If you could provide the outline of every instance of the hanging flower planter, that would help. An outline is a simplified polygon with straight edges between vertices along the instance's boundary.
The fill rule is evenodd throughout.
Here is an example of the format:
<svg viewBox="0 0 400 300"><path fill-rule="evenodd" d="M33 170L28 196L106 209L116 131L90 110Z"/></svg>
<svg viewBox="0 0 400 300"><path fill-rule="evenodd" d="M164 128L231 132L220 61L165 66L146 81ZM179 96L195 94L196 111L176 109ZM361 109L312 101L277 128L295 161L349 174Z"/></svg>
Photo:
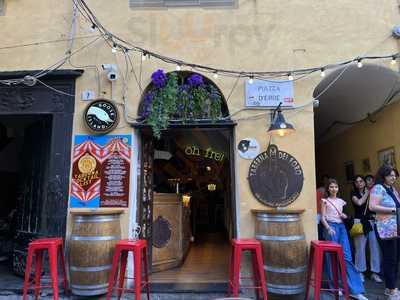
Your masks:
<svg viewBox="0 0 400 300"><path fill-rule="evenodd" d="M141 116L147 124L152 127L153 134L156 138L160 138L162 130L165 130L171 122L191 123L201 120L210 120L212 123L222 116L221 110L222 100L222 96L215 86L207 82L200 74L188 72L173 72L166 74L163 70L159 69L151 75L152 83L143 96L143 102L141 112Z"/></svg>

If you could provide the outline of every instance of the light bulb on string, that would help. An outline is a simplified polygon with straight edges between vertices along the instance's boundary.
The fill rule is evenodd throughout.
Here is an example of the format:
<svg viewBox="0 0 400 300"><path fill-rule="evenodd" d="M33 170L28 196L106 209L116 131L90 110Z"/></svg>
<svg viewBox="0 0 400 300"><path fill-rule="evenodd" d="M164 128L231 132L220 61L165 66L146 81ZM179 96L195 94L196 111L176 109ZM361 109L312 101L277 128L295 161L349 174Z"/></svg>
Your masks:
<svg viewBox="0 0 400 300"><path fill-rule="evenodd" d="M117 51L117 47L116 43L113 43L112 49L111 50L113 54L114 52L114 55Z"/></svg>
<svg viewBox="0 0 400 300"><path fill-rule="evenodd" d="M95 31L97 27L94 23L92 23L89 29L90 32L95 32Z"/></svg>
<svg viewBox="0 0 400 300"><path fill-rule="evenodd" d="M248 81L249 84L253 84L254 80L254 76L250 76L249 80Z"/></svg>
<svg viewBox="0 0 400 300"><path fill-rule="evenodd" d="M214 80L215 79L218 79L219 76L217 71L215 71L213 75Z"/></svg>
<svg viewBox="0 0 400 300"><path fill-rule="evenodd" d="M392 56L391 65L393 65L391 66L396 65L397 61L397 57L396 56Z"/></svg>
<svg viewBox="0 0 400 300"><path fill-rule="evenodd" d="M323 68L321 68L321 71L320 75L321 77L325 77L326 73L325 75L325 69Z"/></svg>
<svg viewBox="0 0 400 300"><path fill-rule="evenodd" d="M293 73L289 73L288 75L288 79L289 81L293 81L294 79L293 75L291 74Z"/></svg>
<svg viewBox="0 0 400 300"><path fill-rule="evenodd" d="M362 60L360 59L358 59L357 62L357 66L358 68L362 68L363 66Z"/></svg>
<svg viewBox="0 0 400 300"><path fill-rule="evenodd" d="M181 65L178 64L176 67L176 71L181 71L182 68Z"/></svg>

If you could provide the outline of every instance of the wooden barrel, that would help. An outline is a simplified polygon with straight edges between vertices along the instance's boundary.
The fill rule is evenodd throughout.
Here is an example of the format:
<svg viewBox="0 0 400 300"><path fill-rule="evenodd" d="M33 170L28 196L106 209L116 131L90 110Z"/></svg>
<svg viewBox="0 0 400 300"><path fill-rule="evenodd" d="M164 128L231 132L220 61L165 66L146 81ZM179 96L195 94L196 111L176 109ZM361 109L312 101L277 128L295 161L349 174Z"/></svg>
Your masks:
<svg viewBox="0 0 400 300"><path fill-rule="evenodd" d="M256 212L256 237L262 244L268 292L285 295L300 294L305 290L305 285L307 266L307 250L304 232L299 213L285 213L284 211L271 213L267 212Z"/></svg>
<svg viewBox="0 0 400 300"><path fill-rule="evenodd" d="M69 243L69 264L71 288L73 294L83 296L89 296L105 294L107 290L108 282L108 277L112 264L112 258L116 242L121 239L121 234L119 214L104 214L92 215L75 215L72 232Z"/></svg>

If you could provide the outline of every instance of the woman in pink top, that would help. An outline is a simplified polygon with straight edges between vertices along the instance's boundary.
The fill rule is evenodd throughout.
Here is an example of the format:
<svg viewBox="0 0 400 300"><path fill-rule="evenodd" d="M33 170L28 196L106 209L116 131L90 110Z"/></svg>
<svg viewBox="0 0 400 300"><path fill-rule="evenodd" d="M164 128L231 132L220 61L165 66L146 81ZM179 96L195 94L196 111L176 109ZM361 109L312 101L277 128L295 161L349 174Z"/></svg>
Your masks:
<svg viewBox="0 0 400 300"><path fill-rule="evenodd" d="M326 191L326 197L322 199L322 211L321 209L322 216L321 221L325 229L325 240L336 242L342 246L346 265L347 280L350 292L350 297L361 300L367 300L367 298L363 295L364 289L360 274L356 269L352 261L352 255L349 241L346 229L342 221L348 217L343 212L343 206L347 203L342 199L337 197L339 189L336 179L329 179ZM328 275L331 282L332 276L331 271Z"/></svg>

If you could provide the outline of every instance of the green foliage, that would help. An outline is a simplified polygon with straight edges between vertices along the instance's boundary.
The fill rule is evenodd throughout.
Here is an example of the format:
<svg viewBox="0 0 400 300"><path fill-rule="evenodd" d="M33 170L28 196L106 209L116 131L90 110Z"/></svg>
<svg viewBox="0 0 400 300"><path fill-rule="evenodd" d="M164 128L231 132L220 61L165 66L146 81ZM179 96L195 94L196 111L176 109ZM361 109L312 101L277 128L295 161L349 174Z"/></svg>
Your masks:
<svg viewBox="0 0 400 300"><path fill-rule="evenodd" d="M158 70L152 74L153 84L149 91L145 95L142 115L145 119L146 123L152 127L153 134L158 140L161 136L162 130L167 129L171 120L178 121L185 123L208 119L214 122L221 117L222 96L219 92L213 85L204 83L201 75L197 74L193 74L189 76L184 76L185 74L175 72L164 74L162 70Z"/></svg>

